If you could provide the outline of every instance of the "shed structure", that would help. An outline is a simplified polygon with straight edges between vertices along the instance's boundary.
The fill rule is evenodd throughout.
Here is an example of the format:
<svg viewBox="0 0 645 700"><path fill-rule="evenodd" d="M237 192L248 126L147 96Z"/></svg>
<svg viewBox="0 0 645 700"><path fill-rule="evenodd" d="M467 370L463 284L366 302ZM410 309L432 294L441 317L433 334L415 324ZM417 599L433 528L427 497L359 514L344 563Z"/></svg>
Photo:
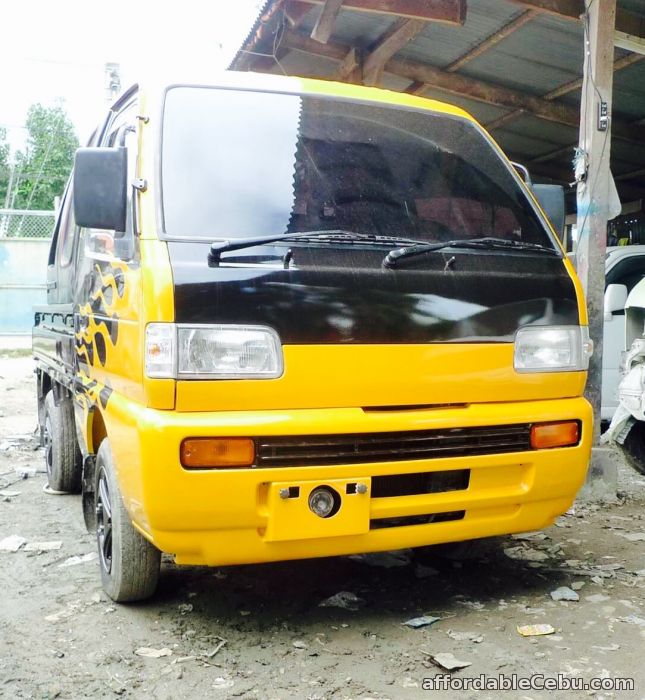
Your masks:
<svg viewBox="0 0 645 700"><path fill-rule="evenodd" d="M409 92L457 104L473 114L488 129L511 158L526 165L535 177L568 185L574 182L572 159L578 142L585 47L585 5L583 0L344 0L268 0L230 67L234 69L333 79ZM641 210L645 191L645 0L618 0L615 37L611 168L626 215ZM569 188L568 210L575 212L575 188ZM640 226L639 232L645 244L645 226Z"/></svg>

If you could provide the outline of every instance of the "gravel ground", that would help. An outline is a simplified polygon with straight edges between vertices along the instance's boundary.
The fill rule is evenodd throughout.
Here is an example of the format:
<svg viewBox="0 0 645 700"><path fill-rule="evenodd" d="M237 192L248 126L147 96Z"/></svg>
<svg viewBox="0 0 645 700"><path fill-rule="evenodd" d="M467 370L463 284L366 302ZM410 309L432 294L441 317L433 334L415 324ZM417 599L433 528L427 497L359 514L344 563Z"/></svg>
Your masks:
<svg viewBox="0 0 645 700"><path fill-rule="evenodd" d="M245 698L524 698L645 698L645 668L642 661L645 644L645 477L623 469L620 475L623 498L607 506L579 504L544 533L495 540L474 559L463 561L411 552L214 569L176 566L165 557L158 594L151 603L123 606L112 603L101 590L94 538L84 530L79 497L44 494L43 455L33 435L36 422L32 362L28 357L0 357L0 550L12 535L26 540L16 551L0 551L0 696L10 698ZM451 674L452 679L540 674L568 679L634 678L635 691L425 690L422 682L445 672L432 657L445 652L470 665ZM518 625L550 624L555 631L545 636L522 637ZM351 592L349 608L319 605L322 601L340 592ZM441 618L416 630L401 623L421 616ZM563 586L579 601L553 600L550 593Z"/></svg>

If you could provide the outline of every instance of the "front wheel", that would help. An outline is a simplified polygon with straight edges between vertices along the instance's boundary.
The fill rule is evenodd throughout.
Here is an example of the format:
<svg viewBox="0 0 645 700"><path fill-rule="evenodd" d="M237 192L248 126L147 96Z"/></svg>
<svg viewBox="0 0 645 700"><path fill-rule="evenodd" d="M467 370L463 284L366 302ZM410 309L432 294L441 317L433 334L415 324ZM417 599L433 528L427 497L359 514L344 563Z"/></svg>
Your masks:
<svg viewBox="0 0 645 700"><path fill-rule="evenodd" d="M153 595L157 586L160 568L161 552L156 548L135 529L123 502L118 485L112 456L108 440L104 439L99 448L96 459L95 482L96 526L99 561L103 588L108 596L116 602L130 602L143 600Z"/></svg>

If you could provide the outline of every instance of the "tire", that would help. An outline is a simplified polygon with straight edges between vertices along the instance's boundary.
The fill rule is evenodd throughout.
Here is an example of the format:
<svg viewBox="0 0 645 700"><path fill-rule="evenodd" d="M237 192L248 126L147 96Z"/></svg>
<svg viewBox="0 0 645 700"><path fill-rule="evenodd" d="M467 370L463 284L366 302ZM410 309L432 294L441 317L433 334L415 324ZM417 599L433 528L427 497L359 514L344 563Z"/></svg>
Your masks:
<svg viewBox="0 0 645 700"><path fill-rule="evenodd" d="M156 590L160 570L161 552L156 548L136 530L126 509L119 489L112 456L108 440L104 438L97 452L95 478L96 529L99 560L103 589L110 598L116 602L131 602L144 600L152 596Z"/></svg>
<svg viewBox="0 0 645 700"><path fill-rule="evenodd" d="M630 466L641 474L645 474L645 422L637 421L630 430L623 444L618 446L622 451L626 460Z"/></svg>
<svg viewBox="0 0 645 700"><path fill-rule="evenodd" d="M56 406L53 391L49 391L45 397L44 406L44 413L43 440L45 451L45 463L49 487L55 491L73 493L77 493L81 491L82 468L82 457L77 443L75 426L73 405L70 400L61 399Z"/></svg>

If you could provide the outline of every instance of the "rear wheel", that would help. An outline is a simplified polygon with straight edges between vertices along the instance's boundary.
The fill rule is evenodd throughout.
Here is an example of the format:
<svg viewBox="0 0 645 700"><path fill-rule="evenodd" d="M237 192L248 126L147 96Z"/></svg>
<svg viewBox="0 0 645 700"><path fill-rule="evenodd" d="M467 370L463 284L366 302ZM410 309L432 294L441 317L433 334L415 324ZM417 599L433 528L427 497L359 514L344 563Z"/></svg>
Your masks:
<svg viewBox="0 0 645 700"><path fill-rule="evenodd" d="M45 464L50 488L55 491L74 493L81 492L82 460L76 437L73 406L69 399L61 399L56 406L53 391L49 391L45 397L44 412L43 442L45 450Z"/></svg>
<svg viewBox="0 0 645 700"><path fill-rule="evenodd" d="M130 517L126 510L119 489L108 439L104 439L99 448L96 461L95 481L96 526L99 560L103 587L108 596L116 602L130 602L143 600L153 595L157 586L160 568L161 553L133 527Z"/></svg>

